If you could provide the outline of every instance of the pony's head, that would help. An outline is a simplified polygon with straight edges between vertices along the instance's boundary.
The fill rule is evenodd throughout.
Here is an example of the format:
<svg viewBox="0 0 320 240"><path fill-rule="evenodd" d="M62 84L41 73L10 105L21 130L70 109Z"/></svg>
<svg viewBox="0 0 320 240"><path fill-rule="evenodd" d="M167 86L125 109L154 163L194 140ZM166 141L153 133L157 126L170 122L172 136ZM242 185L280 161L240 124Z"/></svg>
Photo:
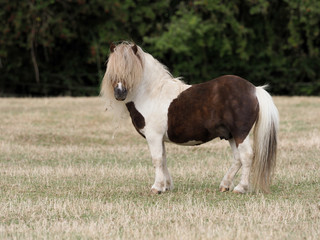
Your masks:
<svg viewBox="0 0 320 240"><path fill-rule="evenodd" d="M114 99L118 101L124 101L133 90L136 85L140 82L143 75L143 68L144 62L143 53L142 49L135 44L128 42L124 42L117 45L111 44L110 47L110 55L108 59L107 67L105 75L102 82L101 91L102 95L106 96L107 98L111 98L111 92Z"/></svg>

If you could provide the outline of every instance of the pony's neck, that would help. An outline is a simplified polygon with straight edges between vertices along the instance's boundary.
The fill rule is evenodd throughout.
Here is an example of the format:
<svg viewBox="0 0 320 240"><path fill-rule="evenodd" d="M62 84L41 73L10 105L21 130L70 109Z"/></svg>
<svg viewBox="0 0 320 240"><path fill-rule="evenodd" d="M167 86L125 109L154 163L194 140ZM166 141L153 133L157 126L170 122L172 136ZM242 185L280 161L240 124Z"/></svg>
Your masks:
<svg viewBox="0 0 320 240"><path fill-rule="evenodd" d="M152 56L151 55L146 53L145 56L144 76L144 77L146 81L150 80L150 83L154 86L157 84L161 85L165 82L167 81L171 81L173 78L173 77L164 65L162 64ZM159 81L153 81L150 79L156 79Z"/></svg>
<svg viewBox="0 0 320 240"><path fill-rule="evenodd" d="M144 65L144 69L143 78L141 83L137 91L136 95L147 95L153 98L159 97L163 95L167 95L167 93L170 89L170 95L177 95L184 90L190 86L184 83L178 78L174 78L167 69L164 65L147 53L145 53L144 60L145 58Z"/></svg>

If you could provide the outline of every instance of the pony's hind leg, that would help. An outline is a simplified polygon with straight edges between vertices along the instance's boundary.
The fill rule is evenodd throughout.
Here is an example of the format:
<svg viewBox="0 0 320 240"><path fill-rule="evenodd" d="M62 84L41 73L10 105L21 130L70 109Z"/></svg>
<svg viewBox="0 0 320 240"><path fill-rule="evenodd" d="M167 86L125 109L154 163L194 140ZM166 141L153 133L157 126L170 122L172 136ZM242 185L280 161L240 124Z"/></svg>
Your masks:
<svg viewBox="0 0 320 240"><path fill-rule="evenodd" d="M249 189L249 179L252 162L253 156L253 152L251 147L250 142L249 136L247 136L243 143L239 144L238 148L239 156L240 154L240 159L242 166L242 171L240 183L234 188L233 192L238 193L246 193Z"/></svg>
<svg viewBox="0 0 320 240"><path fill-rule="evenodd" d="M161 137L157 137L153 136L155 137L147 137L147 139L152 158L152 160L155 170L155 181L151 189L152 192L160 194L160 193L164 192L173 188L173 185L172 180L167 167L165 148L164 143Z"/></svg>
<svg viewBox="0 0 320 240"><path fill-rule="evenodd" d="M233 162L231 166L225 175L223 179L220 184L219 190L222 192L230 191L229 190L233 182L234 177L238 171L241 167L242 164L240 158L240 154L238 150L234 139L229 140L229 142L232 149L233 155Z"/></svg>

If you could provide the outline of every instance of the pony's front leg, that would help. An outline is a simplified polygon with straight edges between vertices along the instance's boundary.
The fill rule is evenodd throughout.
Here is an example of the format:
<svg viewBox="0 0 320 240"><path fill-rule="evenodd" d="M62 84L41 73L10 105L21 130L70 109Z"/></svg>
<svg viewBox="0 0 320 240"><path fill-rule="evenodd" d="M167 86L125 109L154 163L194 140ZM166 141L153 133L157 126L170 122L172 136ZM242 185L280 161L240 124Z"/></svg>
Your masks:
<svg viewBox="0 0 320 240"><path fill-rule="evenodd" d="M155 181L151 189L152 192L155 193L159 194L173 188L173 185L171 177L167 168L166 156L165 152L165 148L162 136L153 136L151 137L147 137L148 144L151 154L152 160L155 170Z"/></svg>

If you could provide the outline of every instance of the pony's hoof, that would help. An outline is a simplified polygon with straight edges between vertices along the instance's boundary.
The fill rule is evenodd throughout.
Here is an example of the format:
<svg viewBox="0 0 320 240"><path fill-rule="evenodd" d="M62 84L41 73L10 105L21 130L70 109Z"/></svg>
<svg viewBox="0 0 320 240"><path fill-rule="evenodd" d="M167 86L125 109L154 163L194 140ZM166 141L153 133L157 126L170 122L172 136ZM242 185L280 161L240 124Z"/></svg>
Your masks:
<svg viewBox="0 0 320 240"><path fill-rule="evenodd" d="M245 186L240 184L233 189L233 193L239 194L243 194L247 193L248 189L248 186Z"/></svg>
<svg viewBox="0 0 320 240"><path fill-rule="evenodd" d="M221 192L225 192L229 191L229 188L221 187L220 187L219 191Z"/></svg>
<svg viewBox="0 0 320 240"><path fill-rule="evenodd" d="M233 193L238 194L243 194L245 193L235 190L233 190Z"/></svg>
<svg viewBox="0 0 320 240"><path fill-rule="evenodd" d="M154 188L152 188L151 191L151 193L156 195L157 193L158 195L162 193L161 191Z"/></svg>

